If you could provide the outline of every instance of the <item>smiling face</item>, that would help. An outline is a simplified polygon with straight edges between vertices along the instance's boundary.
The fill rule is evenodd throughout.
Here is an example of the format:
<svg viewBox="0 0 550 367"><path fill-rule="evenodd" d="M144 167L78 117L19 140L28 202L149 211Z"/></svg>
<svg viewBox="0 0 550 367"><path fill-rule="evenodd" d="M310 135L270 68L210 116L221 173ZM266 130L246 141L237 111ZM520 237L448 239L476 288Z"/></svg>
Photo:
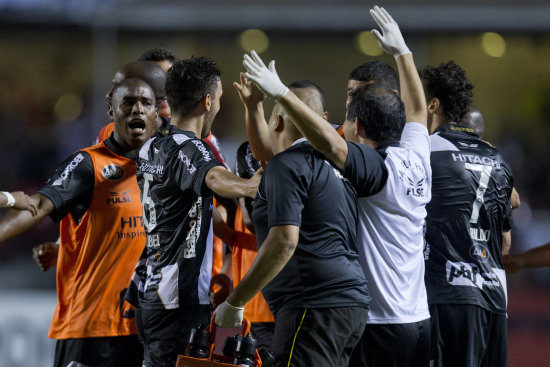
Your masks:
<svg viewBox="0 0 550 367"><path fill-rule="evenodd" d="M128 79L114 90L112 98L114 125L114 138L120 145L128 149L136 149L141 147L155 132L157 110L155 106L155 98L153 92L148 84L138 79Z"/></svg>

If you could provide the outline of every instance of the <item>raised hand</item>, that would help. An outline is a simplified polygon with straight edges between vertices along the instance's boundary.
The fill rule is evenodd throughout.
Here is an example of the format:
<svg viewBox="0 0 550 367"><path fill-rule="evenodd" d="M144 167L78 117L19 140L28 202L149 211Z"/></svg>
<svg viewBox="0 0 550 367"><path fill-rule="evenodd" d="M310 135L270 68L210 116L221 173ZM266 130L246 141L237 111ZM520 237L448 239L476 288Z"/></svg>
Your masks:
<svg viewBox="0 0 550 367"><path fill-rule="evenodd" d="M246 54L244 56L243 64L247 70L245 76L255 82L258 87L268 96L273 98L278 101L280 99L288 92L288 89L280 80L275 69L275 60L271 61L268 68L253 49L250 56Z"/></svg>
<svg viewBox="0 0 550 367"><path fill-rule="evenodd" d="M245 106L253 106L263 101L264 95L260 89L256 86L252 80L246 78L245 73L240 72L240 84L234 81L233 85L237 91L241 100Z"/></svg>
<svg viewBox="0 0 550 367"><path fill-rule="evenodd" d="M385 9L374 5L374 8L369 12L380 28L382 35L378 30L374 29L371 31L377 40L381 48L387 53L392 55L396 58L405 54L411 53L404 40L398 25Z"/></svg>

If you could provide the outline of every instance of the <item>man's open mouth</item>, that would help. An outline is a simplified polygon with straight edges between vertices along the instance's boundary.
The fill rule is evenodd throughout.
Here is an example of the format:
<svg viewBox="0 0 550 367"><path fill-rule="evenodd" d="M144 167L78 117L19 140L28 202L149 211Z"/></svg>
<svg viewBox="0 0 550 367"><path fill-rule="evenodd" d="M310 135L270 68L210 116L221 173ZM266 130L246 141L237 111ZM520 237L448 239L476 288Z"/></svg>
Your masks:
<svg viewBox="0 0 550 367"><path fill-rule="evenodd" d="M146 128L146 123L140 120L135 120L133 121L132 121L128 124L129 128L133 131L139 131L141 132L145 130Z"/></svg>

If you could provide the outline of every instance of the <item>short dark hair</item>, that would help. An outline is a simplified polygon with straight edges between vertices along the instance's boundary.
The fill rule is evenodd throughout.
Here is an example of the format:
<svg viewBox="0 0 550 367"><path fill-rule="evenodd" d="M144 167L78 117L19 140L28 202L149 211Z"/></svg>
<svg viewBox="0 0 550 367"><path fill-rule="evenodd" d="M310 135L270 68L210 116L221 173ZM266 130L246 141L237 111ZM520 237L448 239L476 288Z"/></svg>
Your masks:
<svg viewBox="0 0 550 367"><path fill-rule="evenodd" d="M446 63L441 63L438 67L428 66L419 72L427 99L438 98L443 109L447 122L461 122L464 118L469 109L473 94L473 86L466 76L465 71L452 60Z"/></svg>
<svg viewBox="0 0 550 367"><path fill-rule="evenodd" d="M363 63L351 71L348 79L366 82L373 81L377 86L393 90L400 91L399 79L397 74L391 66L383 62L375 60Z"/></svg>
<svg viewBox="0 0 550 367"><path fill-rule="evenodd" d="M314 88L319 93L319 97L321 101L323 110L325 112L327 111L326 98L324 91L316 84L314 82L307 80L297 80L292 83L287 88L291 89Z"/></svg>
<svg viewBox="0 0 550 367"><path fill-rule="evenodd" d="M399 140L405 123L406 118L404 105L400 98L391 90L386 88L382 88L374 84L362 86L352 93L352 100L349 106L347 116L348 121L355 121L356 118L362 125L368 138L378 142L389 140Z"/></svg>
<svg viewBox="0 0 550 367"><path fill-rule="evenodd" d="M157 47L143 53L139 58L138 61L150 61L157 62L167 60L172 63L176 62L178 58L174 51L168 48Z"/></svg>
<svg viewBox="0 0 550 367"><path fill-rule="evenodd" d="M176 61L169 70L166 85L166 91L167 97L171 110L175 113L186 115L193 111L194 109L205 96L209 94L214 98L217 86L217 83L221 76L221 72L217 67L215 62L203 57L193 57L188 59Z"/></svg>

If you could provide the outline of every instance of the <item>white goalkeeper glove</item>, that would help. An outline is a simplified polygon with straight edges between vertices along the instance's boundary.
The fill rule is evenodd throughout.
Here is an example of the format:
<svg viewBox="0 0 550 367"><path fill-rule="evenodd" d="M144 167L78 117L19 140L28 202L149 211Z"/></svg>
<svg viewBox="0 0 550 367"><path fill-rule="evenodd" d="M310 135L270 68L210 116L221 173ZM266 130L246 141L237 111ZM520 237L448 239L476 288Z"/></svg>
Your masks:
<svg viewBox="0 0 550 367"><path fill-rule="evenodd" d="M411 53L404 40L398 25L385 9L374 5L374 8L370 10L370 13L382 31L382 35L378 30L374 29L371 31L377 40L381 48L387 53L392 55L396 58L405 54Z"/></svg>
<svg viewBox="0 0 550 367"><path fill-rule="evenodd" d="M238 327L242 325L243 316L244 312L244 307L236 307L230 304L226 300L217 307L215 311L215 322L218 326L226 328L231 328Z"/></svg>
<svg viewBox="0 0 550 367"><path fill-rule="evenodd" d="M253 50L250 56L246 54L244 56L243 64L247 70L246 77L255 82L264 94L278 101L290 90L282 83L275 69L275 62L273 59L269 64L269 69L263 62L256 52Z"/></svg>

